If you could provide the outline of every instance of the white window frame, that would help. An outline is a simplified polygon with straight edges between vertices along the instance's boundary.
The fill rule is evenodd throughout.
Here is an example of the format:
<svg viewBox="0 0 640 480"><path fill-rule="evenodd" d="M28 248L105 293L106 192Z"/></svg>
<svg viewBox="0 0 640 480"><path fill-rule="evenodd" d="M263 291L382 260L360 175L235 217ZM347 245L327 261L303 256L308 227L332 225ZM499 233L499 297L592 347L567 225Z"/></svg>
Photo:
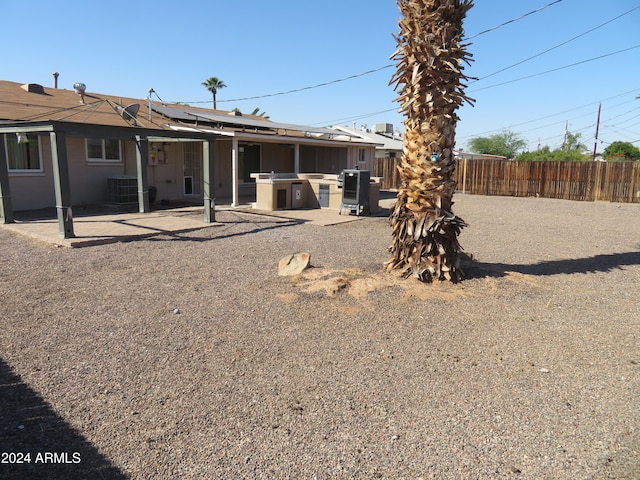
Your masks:
<svg viewBox="0 0 640 480"><path fill-rule="evenodd" d="M7 167L9 175L24 176L35 175L35 176L44 174L42 151L41 136L33 134L26 134L30 142L37 142L38 152L38 168L28 169L12 169L10 165L8 141L11 136L17 140L16 134L5 134L5 152L7 163Z"/></svg>
<svg viewBox="0 0 640 480"><path fill-rule="evenodd" d="M87 163L92 164L123 164L122 153L122 142L119 140L113 140L118 142L118 159L110 159L106 158L106 139L85 138L85 151L86 155ZM101 157L89 157L89 141L101 142Z"/></svg>

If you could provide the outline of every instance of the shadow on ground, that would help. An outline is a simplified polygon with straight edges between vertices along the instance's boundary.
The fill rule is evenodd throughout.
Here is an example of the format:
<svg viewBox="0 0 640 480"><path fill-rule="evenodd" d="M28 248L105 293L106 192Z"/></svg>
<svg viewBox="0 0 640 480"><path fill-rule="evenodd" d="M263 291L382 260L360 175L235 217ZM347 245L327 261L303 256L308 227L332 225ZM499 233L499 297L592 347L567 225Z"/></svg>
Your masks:
<svg viewBox="0 0 640 480"><path fill-rule="evenodd" d="M115 466L78 432L54 412L50 405L35 392L0 358L0 441L2 458L0 458L0 478L7 480L20 480L61 479L68 480L85 479L124 480L129 478ZM19 459L25 460L25 454L29 454L28 463L16 463Z"/></svg>
<svg viewBox="0 0 640 480"><path fill-rule="evenodd" d="M585 258L547 261L534 264L520 264L488 263L480 262L467 258L461 263L467 278L502 277L509 272L520 273L525 275L542 276L561 274L608 272L625 266L640 265L640 251L613 254L603 254Z"/></svg>

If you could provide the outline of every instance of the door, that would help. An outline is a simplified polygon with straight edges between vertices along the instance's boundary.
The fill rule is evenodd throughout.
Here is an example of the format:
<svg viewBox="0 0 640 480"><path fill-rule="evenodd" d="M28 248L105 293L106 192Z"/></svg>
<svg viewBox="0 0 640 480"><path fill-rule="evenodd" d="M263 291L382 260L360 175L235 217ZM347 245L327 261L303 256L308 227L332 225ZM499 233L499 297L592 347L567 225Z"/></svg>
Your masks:
<svg viewBox="0 0 640 480"><path fill-rule="evenodd" d="M185 142L183 145L184 166L183 171L184 196L202 195L203 181L202 142Z"/></svg>
<svg viewBox="0 0 640 480"><path fill-rule="evenodd" d="M302 187L303 187L302 183L292 183L291 188L292 192L291 209L298 209L303 208L304 205L302 195Z"/></svg>

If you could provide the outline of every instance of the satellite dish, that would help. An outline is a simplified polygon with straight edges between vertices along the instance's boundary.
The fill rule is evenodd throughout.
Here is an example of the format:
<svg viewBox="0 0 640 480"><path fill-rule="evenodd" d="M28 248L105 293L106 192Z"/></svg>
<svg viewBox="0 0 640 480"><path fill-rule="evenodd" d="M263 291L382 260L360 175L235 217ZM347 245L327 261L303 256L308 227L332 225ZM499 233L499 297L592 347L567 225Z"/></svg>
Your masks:
<svg viewBox="0 0 640 480"><path fill-rule="evenodd" d="M124 119L129 122L133 122L134 125L136 125L136 120L137 116L140 106L139 104L130 104L125 107L116 104L112 104L113 107L120 116Z"/></svg>
<svg viewBox="0 0 640 480"><path fill-rule="evenodd" d="M122 110L121 115L125 120L131 120L135 122L140 106L139 104L129 104Z"/></svg>

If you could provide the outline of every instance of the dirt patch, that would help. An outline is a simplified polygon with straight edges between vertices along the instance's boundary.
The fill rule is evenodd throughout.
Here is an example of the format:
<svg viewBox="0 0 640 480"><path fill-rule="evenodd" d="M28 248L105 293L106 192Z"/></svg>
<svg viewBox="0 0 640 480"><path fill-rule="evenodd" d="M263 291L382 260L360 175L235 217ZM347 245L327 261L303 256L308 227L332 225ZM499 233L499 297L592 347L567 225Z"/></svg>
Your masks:
<svg viewBox="0 0 640 480"><path fill-rule="evenodd" d="M311 294L320 292L329 297L335 297L340 294L347 294L359 300L365 300L370 293L389 288L398 288L403 292L399 296L401 303L417 298L423 301L436 298L447 301L453 301L463 296L472 295L459 285L454 285L447 282L437 282L430 284L426 284L413 279L403 279L395 274L382 271L372 273L357 269L341 270L316 268L306 271L295 280L296 285L302 293ZM285 302L285 298L280 298Z"/></svg>

